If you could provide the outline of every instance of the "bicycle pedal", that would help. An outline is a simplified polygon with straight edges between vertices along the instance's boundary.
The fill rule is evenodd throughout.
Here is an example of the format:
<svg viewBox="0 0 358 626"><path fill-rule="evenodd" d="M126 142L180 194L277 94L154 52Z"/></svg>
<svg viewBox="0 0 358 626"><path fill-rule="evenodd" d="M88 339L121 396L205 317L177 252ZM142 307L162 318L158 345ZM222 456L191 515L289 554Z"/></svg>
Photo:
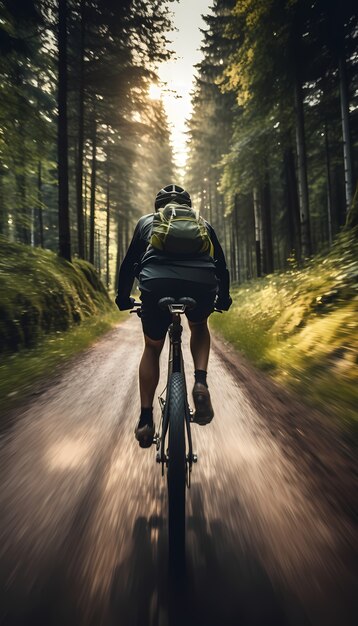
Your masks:
<svg viewBox="0 0 358 626"><path fill-rule="evenodd" d="M198 458L197 454L193 454L192 453L191 458L189 454L188 454L186 458L186 461L189 463L197 463L198 459Z"/></svg>
<svg viewBox="0 0 358 626"><path fill-rule="evenodd" d="M151 447L152 444L153 443L147 440L142 440L144 441L139 441L139 447L143 449L147 449Z"/></svg>

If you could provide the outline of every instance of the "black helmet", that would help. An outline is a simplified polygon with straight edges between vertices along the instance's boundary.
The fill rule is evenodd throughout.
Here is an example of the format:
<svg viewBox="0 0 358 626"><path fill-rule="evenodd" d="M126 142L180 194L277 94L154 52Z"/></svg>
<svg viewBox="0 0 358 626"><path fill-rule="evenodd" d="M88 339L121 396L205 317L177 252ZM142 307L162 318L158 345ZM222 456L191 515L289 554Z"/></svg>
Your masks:
<svg viewBox="0 0 358 626"><path fill-rule="evenodd" d="M155 209L157 210L171 201L175 201L180 204L184 204L190 207L192 206L190 195L181 187L175 184L171 184L163 188L157 193L155 201Z"/></svg>

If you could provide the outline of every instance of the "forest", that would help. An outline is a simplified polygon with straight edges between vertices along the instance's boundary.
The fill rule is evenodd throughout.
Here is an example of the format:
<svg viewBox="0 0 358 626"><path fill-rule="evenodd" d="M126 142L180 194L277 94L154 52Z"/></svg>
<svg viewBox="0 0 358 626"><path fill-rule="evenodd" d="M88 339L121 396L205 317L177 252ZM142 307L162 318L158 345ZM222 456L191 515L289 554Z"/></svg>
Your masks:
<svg viewBox="0 0 358 626"><path fill-rule="evenodd" d="M357 178L358 136L358 55L357 4L348 0L337 2L333 0L215 0L211 14L205 17L206 27L203 32L203 59L199 66L193 97L194 109L189 128L190 157L188 162L187 185L196 194L201 209L219 232L228 259L232 280L238 283L282 269L298 266L308 258L329 248L338 232L346 225L357 225L357 215L352 208Z"/></svg>
<svg viewBox="0 0 358 626"><path fill-rule="evenodd" d="M161 100L150 98L150 85L156 81L156 66L170 55L164 34L170 27L166 2L161 0L151 3L141 0L15 0L1 0L0 8L0 234L13 241L57 251L66 259L79 258L94 264L108 288L113 284L116 270L128 245L133 223L142 213L151 211L152 197L165 181L173 178L173 164L168 125Z"/></svg>
<svg viewBox="0 0 358 626"><path fill-rule="evenodd" d="M357 7L352 1L298 0L215 0L203 28L202 60L198 66L193 95L193 114L188 123L188 160L184 182L203 214L215 227L223 244L234 284L300 264L309 257L330 247L336 235L346 224L356 225L357 219L352 208L357 176L358 136ZM171 27L167 1L56 0L1 0L0 11L0 233L13 241L52 249L68 260L75 256L89 261L97 267L108 287L112 286L138 216L152 210L152 200L157 190L175 175L169 125L162 101L150 97L150 86L156 83L158 64L173 55L166 35Z"/></svg>

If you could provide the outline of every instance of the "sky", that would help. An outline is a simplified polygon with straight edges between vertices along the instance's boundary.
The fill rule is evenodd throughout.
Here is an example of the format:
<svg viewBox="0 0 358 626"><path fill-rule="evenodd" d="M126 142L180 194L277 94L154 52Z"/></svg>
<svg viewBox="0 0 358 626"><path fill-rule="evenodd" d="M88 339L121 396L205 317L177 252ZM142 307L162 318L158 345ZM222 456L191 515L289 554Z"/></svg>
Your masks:
<svg viewBox="0 0 358 626"><path fill-rule="evenodd" d="M202 39L202 34L199 29L206 26L200 15L210 13L211 0L181 0L171 5L174 15L174 24L178 31L170 33L169 38L172 42L170 48L174 50L176 59L160 64L158 71L159 76L162 83L167 83L167 90L162 90L162 96L171 129L171 136L175 159L180 174L183 174L186 158L186 150L185 121L190 117L192 109L190 94L194 85L195 64L201 60L202 56L199 50Z"/></svg>

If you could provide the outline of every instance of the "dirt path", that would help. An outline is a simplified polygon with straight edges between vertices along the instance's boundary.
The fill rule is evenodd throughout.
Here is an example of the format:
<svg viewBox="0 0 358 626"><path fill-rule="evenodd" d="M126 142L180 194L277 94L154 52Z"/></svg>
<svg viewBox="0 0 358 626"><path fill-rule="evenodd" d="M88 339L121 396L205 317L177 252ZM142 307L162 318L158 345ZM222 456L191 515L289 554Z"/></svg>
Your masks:
<svg viewBox="0 0 358 626"><path fill-rule="evenodd" d="M2 625L70 626L91 625L95 626L240 625L349 626L357 623L354 545L355 540L352 510L353 476L351 458L317 416L311 415L287 395L279 398L277 390L217 342L211 358L209 382L216 414L214 422L206 428L193 427L194 446L199 457L188 498L187 542L188 586L179 594L169 586L167 572L166 485L155 462L155 452L139 450L132 434L139 407L136 376L142 344L139 324L131 318L88 350L46 391L8 419L0 441L0 615ZM187 379L192 377L190 358L186 347Z"/></svg>

